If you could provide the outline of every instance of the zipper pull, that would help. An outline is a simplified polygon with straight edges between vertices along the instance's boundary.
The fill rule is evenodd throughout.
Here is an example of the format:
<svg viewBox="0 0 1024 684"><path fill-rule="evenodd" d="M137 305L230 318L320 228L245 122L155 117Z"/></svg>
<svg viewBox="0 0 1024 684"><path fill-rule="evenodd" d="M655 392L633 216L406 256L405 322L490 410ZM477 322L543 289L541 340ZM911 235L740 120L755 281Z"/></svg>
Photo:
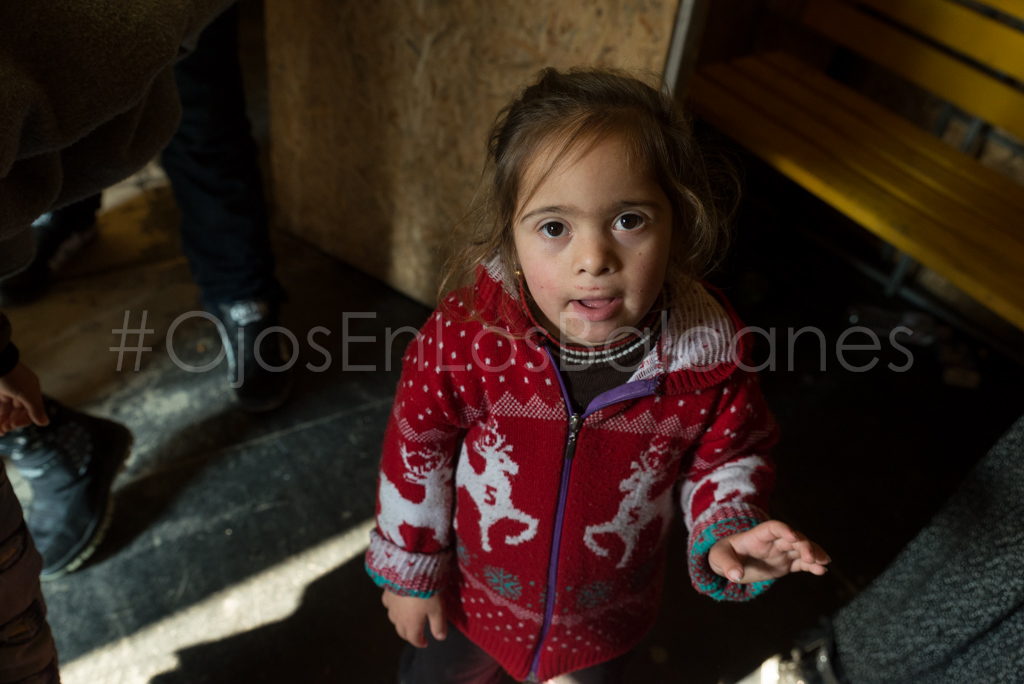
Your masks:
<svg viewBox="0 0 1024 684"><path fill-rule="evenodd" d="M570 439L574 441L576 438L582 426L583 422L581 418L578 414L573 414L570 418Z"/></svg>
<svg viewBox="0 0 1024 684"><path fill-rule="evenodd" d="M566 457L571 459L574 455L576 439L581 428L583 422L581 418L577 413L570 416L569 425L569 433L566 453Z"/></svg>

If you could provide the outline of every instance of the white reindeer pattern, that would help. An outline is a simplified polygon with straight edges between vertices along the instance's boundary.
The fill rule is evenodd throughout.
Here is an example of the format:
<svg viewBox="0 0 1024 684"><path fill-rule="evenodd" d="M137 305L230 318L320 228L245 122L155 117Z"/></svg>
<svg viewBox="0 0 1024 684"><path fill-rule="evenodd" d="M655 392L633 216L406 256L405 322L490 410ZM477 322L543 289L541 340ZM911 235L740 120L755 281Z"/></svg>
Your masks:
<svg viewBox="0 0 1024 684"><path fill-rule="evenodd" d="M536 537L539 520L516 508L511 499L511 477L518 473L519 466L510 456L513 447L492 425L487 427L484 433L472 446L474 452L484 459L485 467L482 473L476 473L469 461L467 446L463 444L456 475L456 485L465 489L476 505L480 515L481 546L486 551L492 551L489 538L490 527L498 521L504 519L516 520L526 525L526 529L517 535L506 535L504 542L513 547Z"/></svg>
<svg viewBox="0 0 1024 684"><path fill-rule="evenodd" d="M410 483L423 486L425 491L423 500L417 503L404 497L395 485L381 471L379 491L380 511L377 521L381 532L389 539L401 543L402 538L400 530L402 524L433 530L435 541L442 547L448 546L452 491L451 486L452 468L444 464L444 455L439 452L411 452L402 444L400 451L405 467L403 478ZM423 462L420 466L410 462L411 456L418 456Z"/></svg>
<svg viewBox="0 0 1024 684"><path fill-rule="evenodd" d="M692 501L696 493L710 483L714 485L713 504L705 513L733 499L740 499L749 495L756 495L757 490L751 475L757 468L765 466L765 462L760 456L754 455L738 459L716 469L695 483L688 481L683 485L681 492L681 502L685 515L686 528L693 530L695 522L692 517Z"/></svg>
<svg viewBox="0 0 1024 684"><path fill-rule="evenodd" d="M616 568L624 568L632 555L641 531L656 518L661 517L661 534L665 533L670 517L668 509L671 505L671 487L656 499L651 500L650 495L665 468L658 457L665 454L667 447L656 440L638 460L631 463L632 474L620 482L619 489L625 494L613 519L605 523L589 526L585 529L584 542L589 549L601 557L608 557L609 551L596 542L595 535L609 533L618 535L626 545L624 553Z"/></svg>

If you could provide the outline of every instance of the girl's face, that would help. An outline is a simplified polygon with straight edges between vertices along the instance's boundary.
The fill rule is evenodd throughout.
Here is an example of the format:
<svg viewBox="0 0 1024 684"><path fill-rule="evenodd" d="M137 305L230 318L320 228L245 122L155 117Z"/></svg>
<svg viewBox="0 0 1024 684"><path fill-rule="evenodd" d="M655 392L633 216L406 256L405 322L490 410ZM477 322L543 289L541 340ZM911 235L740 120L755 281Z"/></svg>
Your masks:
<svg viewBox="0 0 1024 684"><path fill-rule="evenodd" d="M524 187L537 189L519 208L514 226L514 241L526 283L541 314L541 323L553 333L557 329L572 342L596 345L624 336L649 312L663 285L669 258L673 219L670 201L649 173L634 170L627 161L627 151L620 137L610 134L577 160L561 161L537 186L536 179L548 169L555 151L551 146L537 155L524 174Z"/></svg>

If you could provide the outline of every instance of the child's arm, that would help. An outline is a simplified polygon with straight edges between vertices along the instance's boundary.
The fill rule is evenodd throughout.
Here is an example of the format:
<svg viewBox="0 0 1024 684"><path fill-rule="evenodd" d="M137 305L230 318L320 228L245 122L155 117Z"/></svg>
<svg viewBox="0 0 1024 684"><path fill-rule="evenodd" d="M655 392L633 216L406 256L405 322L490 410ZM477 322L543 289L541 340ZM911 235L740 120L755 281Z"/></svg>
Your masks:
<svg viewBox="0 0 1024 684"><path fill-rule="evenodd" d="M737 543L745 543L747 533L769 520L768 501L774 479L774 467L768 455L777 438L777 427L760 391L757 375L737 369L723 384L702 392L715 394L713 403L705 409L704 434L693 447L689 469L682 483L681 503L689 532L689 569L692 583L697 590L718 600L747 600L764 591L773 579L767 576L762 582L734 583L714 570L709 559L711 551L722 539L739 536ZM749 548L747 544L742 549L766 553L765 547Z"/></svg>
<svg viewBox="0 0 1024 684"><path fill-rule="evenodd" d="M385 590L384 601L401 637L421 646L424 619L430 619L436 635L438 627L434 620L444 621L437 594L443 587L453 559L451 516L455 487L454 474L456 448L471 408L467 403L477 390L467 377L455 376L452 351L458 347L447 339L457 328L434 314L410 344L403 360L403 370L384 440L377 495L377 527L372 531L365 567L376 584ZM441 360L443 342L449 342Z"/></svg>
<svg viewBox="0 0 1024 684"><path fill-rule="evenodd" d="M715 573L734 582L746 584L761 582L780 577L791 572L805 571L817 575L825 575L830 558L821 547L779 520L769 520L747 531L725 537L712 546L708 556L709 565Z"/></svg>
<svg viewBox="0 0 1024 684"><path fill-rule="evenodd" d="M401 638L417 648L427 647L427 642L424 636L424 626L428 621L433 637L440 642L446 638L446 621L442 602L437 594L425 599L408 596L399 596L385 588L381 601L388 611L388 617L395 627L396 631Z"/></svg>

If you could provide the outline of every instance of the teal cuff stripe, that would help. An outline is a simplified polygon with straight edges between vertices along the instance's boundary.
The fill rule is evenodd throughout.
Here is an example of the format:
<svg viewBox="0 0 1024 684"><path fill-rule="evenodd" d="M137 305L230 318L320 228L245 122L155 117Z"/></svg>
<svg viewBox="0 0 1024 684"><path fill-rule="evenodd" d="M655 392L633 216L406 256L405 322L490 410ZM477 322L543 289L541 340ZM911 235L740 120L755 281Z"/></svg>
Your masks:
<svg viewBox="0 0 1024 684"><path fill-rule="evenodd" d="M429 598L435 595L438 591L434 590L415 591L395 584L372 570L368 565L364 563L364 567L375 584L382 589L387 589L400 596L409 596L419 598Z"/></svg>
<svg viewBox="0 0 1024 684"><path fill-rule="evenodd" d="M691 562L702 568L706 564L706 560L712 546L721 539L731 535L748 530L763 522L754 518L743 517L725 519L710 525L703 530L693 546L692 551ZM731 582L727 579L709 570L709 577L702 578L710 581L697 581L698 589L715 600L745 601L757 597L769 588L776 580L772 579L743 585Z"/></svg>

